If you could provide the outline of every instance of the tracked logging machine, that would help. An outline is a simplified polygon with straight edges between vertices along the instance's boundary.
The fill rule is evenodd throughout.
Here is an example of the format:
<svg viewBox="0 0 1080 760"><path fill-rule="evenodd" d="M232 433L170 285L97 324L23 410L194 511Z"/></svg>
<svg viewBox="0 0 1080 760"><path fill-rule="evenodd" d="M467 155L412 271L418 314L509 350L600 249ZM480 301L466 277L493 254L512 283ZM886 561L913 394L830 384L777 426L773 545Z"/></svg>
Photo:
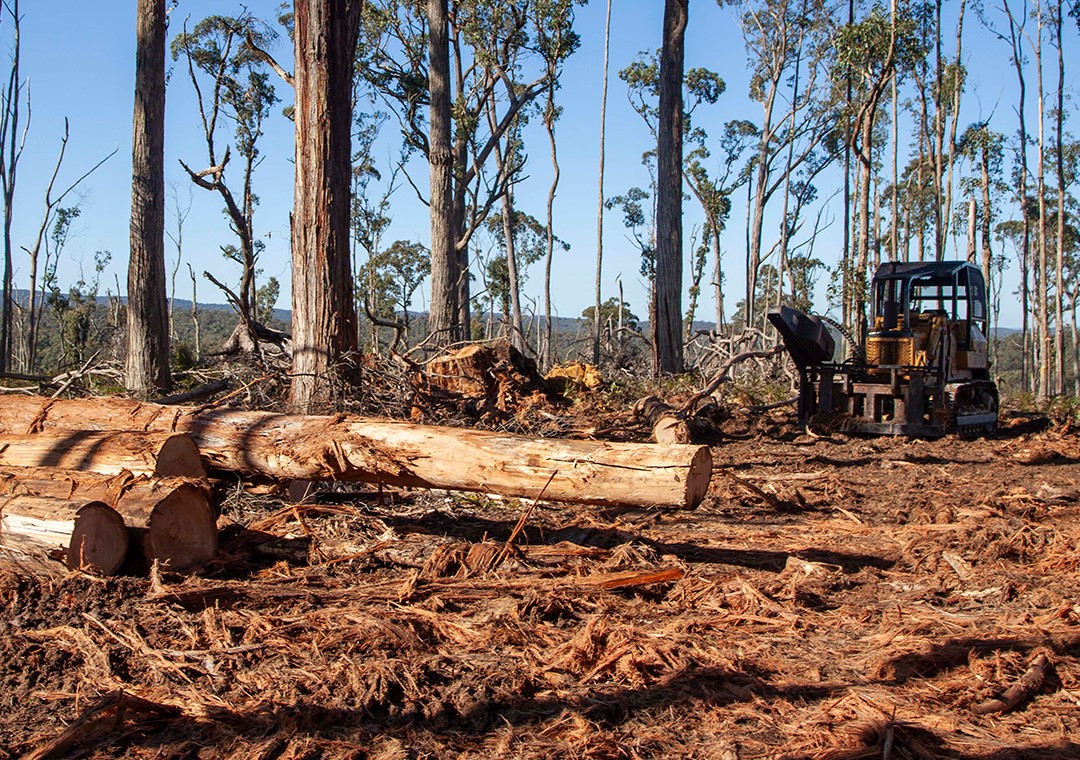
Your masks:
<svg viewBox="0 0 1080 760"><path fill-rule="evenodd" d="M873 310L871 327L863 345L854 345L847 360L835 359L835 339L822 319L785 306L771 308L767 317L780 334L800 374L798 410L802 423L817 415L838 414L844 430L877 434L931 437L954 432L967 437L993 432L998 420L998 390L989 373L986 287L980 269L966 262L888 263L880 265L872 281Z"/></svg>

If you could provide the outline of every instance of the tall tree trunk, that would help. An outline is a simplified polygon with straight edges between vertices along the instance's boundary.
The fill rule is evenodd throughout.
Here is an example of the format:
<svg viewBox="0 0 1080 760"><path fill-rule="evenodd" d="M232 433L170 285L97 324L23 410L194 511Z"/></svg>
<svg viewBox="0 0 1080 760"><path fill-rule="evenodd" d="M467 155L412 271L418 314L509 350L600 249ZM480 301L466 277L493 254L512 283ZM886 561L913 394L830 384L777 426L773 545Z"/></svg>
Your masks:
<svg viewBox="0 0 1080 760"><path fill-rule="evenodd" d="M1063 121L1064 117L1064 92L1065 72L1062 42L1063 13L1064 5L1062 0L1057 1L1055 28L1058 59L1058 85L1056 119L1056 179L1058 187L1058 194L1056 236L1056 259L1055 322L1054 350L1055 362L1054 386L1057 393L1064 393L1065 386L1064 306L1063 302L1065 286L1064 279L1065 229L1065 189Z"/></svg>
<svg viewBox="0 0 1080 760"><path fill-rule="evenodd" d="M683 344L681 339L682 247L682 153L683 107L682 90L685 34L688 18L688 0L666 0L660 70L657 161L658 181L656 276L655 284L657 352L659 371L666 373L677 373L683 371Z"/></svg>
<svg viewBox="0 0 1080 760"><path fill-rule="evenodd" d="M4 258L0 326L0 373L11 369L13 331L13 248L11 232L14 214L14 200L18 162L22 152L18 133L20 110L20 56L21 46L19 0L12 0L4 9L10 14L13 31L9 77L2 96L3 113L0 117L0 183L3 193L4 214L3 225Z"/></svg>
<svg viewBox="0 0 1080 760"><path fill-rule="evenodd" d="M553 174L547 197L545 234L546 238L544 289L545 318L544 323L543 351L541 357L542 366L545 372L553 366L555 353L553 344L554 338L551 299L551 277L555 238L554 233L553 208L560 177L560 168L555 137L555 121L558 114L554 102L555 81L553 76L548 87L548 95L544 120L549 140Z"/></svg>
<svg viewBox="0 0 1080 760"><path fill-rule="evenodd" d="M1022 35L1023 18L1018 19L1014 16L1008 0L1003 0L1002 8L1009 21L1009 42L1011 46L1011 60L1018 79L1018 95L1017 112L1020 143L1019 148L1019 170L1017 174L1017 200L1020 205L1022 226L1021 254L1021 298L1022 316L1021 339L1021 390L1026 391L1030 390L1031 365L1028 353L1030 334L1029 316L1030 312L1030 213L1026 196L1028 180L1027 148L1028 138L1025 108L1026 100L1026 81L1023 68L1024 57Z"/></svg>
<svg viewBox="0 0 1080 760"><path fill-rule="evenodd" d="M1080 307L1080 301L1074 296L1071 310L1072 314L1072 357L1073 379L1073 392L1075 396L1080 396L1080 329L1078 329L1078 307Z"/></svg>
<svg viewBox="0 0 1080 760"><path fill-rule="evenodd" d="M773 81L763 103L763 116L761 136L755 170L752 211L748 232L747 272L746 273L745 328L754 328L757 321L756 306L756 293L761 261L762 232L765 209L768 199L769 169L770 156L773 146L772 116L776 94L776 85Z"/></svg>
<svg viewBox="0 0 1080 760"><path fill-rule="evenodd" d="M507 187L503 197L503 230L506 248L506 256L509 297L511 309L511 344L520 351L524 351L526 343L520 303L520 285L517 264L516 248L514 236L514 216L513 193L512 187ZM507 315L503 314L504 321Z"/></svg>
<svg viewBox="0 0 1080 760"><path fill-rule="evenodd" d="M891 157L892 183L890 242L890 250L889 261L899 261L898 242L899 206L899 185L900 177L898 167L898 120L899 112L898 89L898 74L894 70L891 80ZM897 25L897 0L890 0L890 15L892 32L894 39Z"/></svg>
<svg viewBox="0 0 1080 760"><path fill-rule="evenodd" d="M870 245L870 194L872 174L871 144L873 127L872 109L862 128L862 146L857 155L860 171L857 183L857 219L858 227L856 243L857 256L855 278L855 299L853 311L855 334L860 344L864 342L867 326L867 298Z"/></svg>
<svg viewBox="0 0 1080 760"><path fill-rule="evenodd" d="M429 313L429 331L437 334L437 343L441 345L459 341L464 337L459 320L458 285L460 270L456 245L455 209L453 187L453 153L451 147L451 105L447 0L428 0L429 35L428 40L430 116L429 139L431 253L431 301Z"/></svg>
<svg viewBox="0 0 1080 760"><path fill-rule="evenodd" d="M942 89L944 76L944 66L941 48L942 42L942 0L935 0L935 26L934 43L936 84L933 89L934 109L933 153L934 171L933 182L935 203L933 203L935 227L935 258L938 262L945 258L945 242L949 208L942 208L944 201L944 192L942 184L943 174L944 122Z"/></svg>
<svg viewBox="0 0 1080 760"><path fill-rule="evenodd" d="M992 252L991 243L991 230L992 212L990 190L989 145L984 145L980 153L980 169L981 177L980 182L982 193L982 214L980 223L981 251L980 263L987 290L988 302L992 302L991 285ZM987 135L989 136L988 126Z"/></svg>
<svg viewBox="0 0 1080 760"><path fill-rule="evenodd" d="M126 385L131 390L143 395L164 390L170 386L169 363L169 334L164 253L164 143L166 23L165 0L138 0L137 17L136 77L133 122L132 199L128 287Z"/></svg>
<svg viewBox="0 0 1080 760"><path fill-rule="evenodd" d="M363 0L296 0L294 4L295 76L295 181L292 235L293 380L290 400L295 408L305 411L330 399L337 366L358 350L358 337L349 244L352 96L352 79Z"/></svg>
<svg viewBox="0 0 1080 760"><path fill-rule="evenodd" d="M954 179L957 149L957 135L961 96L962 92L959 81L955 81L952 96L951 111L949 115L949 134L947 139L948 151L946 156L943 206L945 210L945 216L943 230L943 237L948 237L950 226L950 210L952 206ZM955 64L959 69L963 56L963 26L966 8L966 0L961 0L958 15L956 38L956 51Z"/></svg>
<svg viewBox="0 0 1080 760"><path fill-rule="evenodd" d="M604 168L606 142L605 138L606 126L606 107L608 83L612 0L608 0L607 5L605 27L603 77L600 117L600 145L598 179L597 242L595 277L595 293L592 355L594 364L599 364L600 352L602 285L604 197Z"/></svg>
<svg viewBox="0 0 1080 760"><path fill-rule="evenodd" d="M1052 392L1050 385L1050 364L1049 297L1048 256L1046 230L1045 165L1045 97L1043 71L1043 35L1044 11L1041 1L1036 5L1035 14L1038 21L1035 50L1038 108L1038 135L1037 188L1038 222L1037 234L1038 256L1036 278L1038 315L1037 320L1037 338L1036 365L1039 369L1037 388L1037 397L1041 400L1047 400Z"/></svg>

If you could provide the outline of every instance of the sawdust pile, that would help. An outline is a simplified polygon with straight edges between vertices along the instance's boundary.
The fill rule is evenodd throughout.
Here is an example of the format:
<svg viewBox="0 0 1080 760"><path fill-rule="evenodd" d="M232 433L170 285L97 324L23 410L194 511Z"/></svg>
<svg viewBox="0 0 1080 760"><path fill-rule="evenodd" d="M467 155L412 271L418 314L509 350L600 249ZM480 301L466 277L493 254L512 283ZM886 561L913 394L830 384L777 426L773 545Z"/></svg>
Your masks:
<svg viewBox="0 0 1080 760"><path fill-rule="evenodd" d="M221 560L198 578L97 579L76 575L43 580L7 566L0 574L0 757L396 758L417 757L987 758L1080 756L1080 438L1071 430L1030 430L1017 418L992 440L920 442L799 435L778 416L774 436L733 437L713 449L717 467L709 500L689 513L619 512L425 493L331 493L303 506L243 497L228 505Z"/></svg>

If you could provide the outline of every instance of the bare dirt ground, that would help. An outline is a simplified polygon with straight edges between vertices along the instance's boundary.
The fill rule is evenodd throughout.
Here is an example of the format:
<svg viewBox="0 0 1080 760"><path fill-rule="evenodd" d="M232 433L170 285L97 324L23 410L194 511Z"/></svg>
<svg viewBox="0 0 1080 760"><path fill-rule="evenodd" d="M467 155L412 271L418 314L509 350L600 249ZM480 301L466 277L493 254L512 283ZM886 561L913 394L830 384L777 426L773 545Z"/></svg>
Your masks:
<svg viewBox="0 0 1080 760"><path fill-rule="evenodd" d="M519 757L882 758L1080 758L1080 435L1076 430L1013 414L992 439L920 441L807 435L778 412L775 417L732 419L713 449L716 467L709 498L693 512L615 511L431 493L321 494L317 502L295 507L276 498L229 495L225 503L222 559L197 577L95 579L80 575L37 578L9 564L0 573L0 757L337 758Z"/></svg>

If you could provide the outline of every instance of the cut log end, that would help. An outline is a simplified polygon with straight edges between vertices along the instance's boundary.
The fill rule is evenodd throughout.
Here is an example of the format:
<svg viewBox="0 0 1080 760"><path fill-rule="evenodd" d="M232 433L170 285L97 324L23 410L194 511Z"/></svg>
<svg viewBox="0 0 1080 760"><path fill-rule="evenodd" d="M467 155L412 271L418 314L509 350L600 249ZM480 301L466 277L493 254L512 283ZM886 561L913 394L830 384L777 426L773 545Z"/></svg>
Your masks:
<svg viewBox="0 0 1080 760"><path fill-rule="evenodd" d="M712 474L712 458L710 449L706 446L699 446L693 456L685 478L685 504L687 508L696 508L704 499L710 483Z"/></svg>
<svg viewBox="0 0 1080 760"><path fill-rule="evenodd" d="M89 502L80 508L76 514L75 524L65 558L65 564L70 568L90 571L102 575L113 575L120 567L128 550L128 535L122 518L115 510L100 502Z"/></svg>
<svg viewBox="0 0 1080 760"><path fill-rule="evenodd" d="M215 517L211 506L204 492L195 486L181 486L171 492L155 505L150 516L144 547L148 561L157 560L171 570L180 571L189 570L205 564L215 557L218 547L218 535Z"/></svg>
<svg viewBox="0 0 1080 760"><path fill-rule="evenodd" d="M206 472L202 462L198 448L193 440L187 434L176 434L170 436L162 443L158 452L156 467L154 474L160 477L181 477L201 479L206 477Z"/></svg>
<svg viewBox="0 0 1080 760"><path fill-rule="evenodd" d="M14 495L6 498L0 508L0 549L19 557L48 557L62 561L67 567L107 575L113 574L120 568L128 549L128 537L122 517L104 502L93 500L76 500L28 495Z"/></svg>
<svg viewBox="0 0 1080 760"><path fill-rule="evenodd" d="M692 435L687 421L676 416L668 415L659 418L653 426L652 431L654 441L659 444L692 444Z"/></svg>

